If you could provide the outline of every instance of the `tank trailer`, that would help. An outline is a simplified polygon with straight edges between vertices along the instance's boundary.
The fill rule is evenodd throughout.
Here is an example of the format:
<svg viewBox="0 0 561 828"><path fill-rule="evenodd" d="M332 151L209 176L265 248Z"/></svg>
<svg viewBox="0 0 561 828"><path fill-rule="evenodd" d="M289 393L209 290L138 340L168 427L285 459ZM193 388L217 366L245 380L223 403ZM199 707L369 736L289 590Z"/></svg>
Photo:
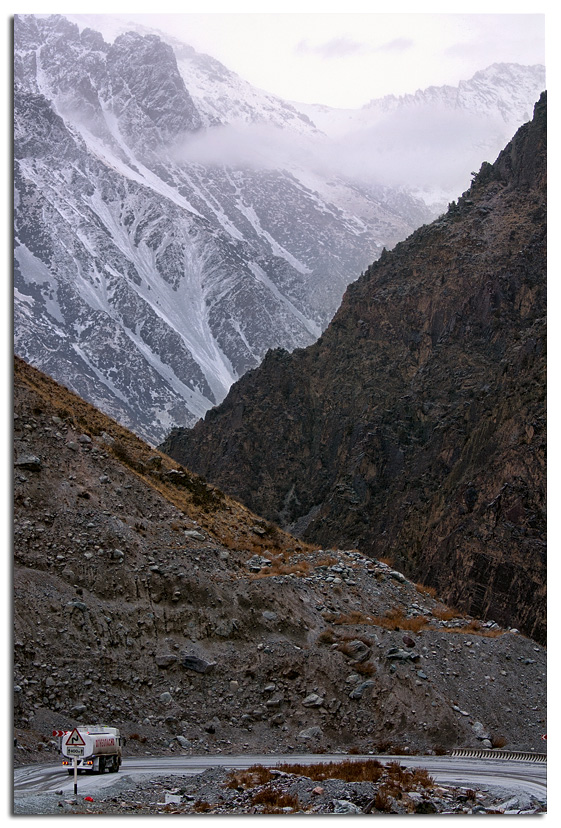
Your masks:
<svg viewBox="0 0 561 828"><path fill-rule="evenodd" d="M117 773L122 761L122 745L124 741L117 728L98 725L79 726L73 730L65 731L61 739L62 763L63 767L67 769L69 774L74 773L74 760L76 760L78 772L103 773L107 771Z"/></svg>

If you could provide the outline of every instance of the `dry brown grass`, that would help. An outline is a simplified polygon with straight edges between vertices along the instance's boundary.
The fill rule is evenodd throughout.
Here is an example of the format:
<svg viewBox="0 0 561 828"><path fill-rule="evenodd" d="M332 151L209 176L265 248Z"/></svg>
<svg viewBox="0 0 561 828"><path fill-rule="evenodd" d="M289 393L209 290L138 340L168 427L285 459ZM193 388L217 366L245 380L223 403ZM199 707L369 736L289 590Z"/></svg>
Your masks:
<svg viewBox="0 0 561 828"><path fill-rule="evenodd" d="M384 773L384 766L377 759L359 760L349 760L338 762L325 762L308 765L290 763L279 765L278 769L284 772L307 777L315 781L323 781L327 779L341 779L348 782L357 781L368 781L375 782L379 780Z"/></svg>
<svg viewBox="0 0 561 828"><path fill-rule="evenodd" d="M353 668L355 672L363 676L368 677L374 675L376 671L375 665L371 662L370 661L355 664Z"/></svg>
<svg viewBox="0 0 561 828"><path fill-rule="evenodd" d="M328 628L320 633L317 638L317 642L321 644L327 644L331 645L337 641L337 636L335 632L332 628Z"/></svg>
<svg viewBox="0 0 561 828"><path fill-rule="evenodd" d="M285 808L291 808L295 811L300 809L300 804L297 796L281 792L272 787L268 787L255 794L252 798L252 804L265 806L262 810L263 813L271 814L276 813L283 813Z"/></svg>
<svg viewBox="0 0 561 828"><path fill-rule="evenodd" d="M201 813L209 812L213 808L207 801L198 800L194 802L193 808L196 812Z"/></svg>
<svg viewBox="0 0 561 828"><path fill-rule="evenodd" d="M425 595L434 599L436 599L437 593L436 589L434 587L428 586L420 583L416 583L415 587L418 593L422 595Z"/></svg>
<svg viewBox="0 0 561 828"><path fill-rule="evenodd" d="M318 568L322 566L331 566L339 562L335 556L327 555L317 559L314 563L314 567Z"/></svg>
<svg viewBox="0 0 561 828"><path fill-rule="evenodd" d="M311 565L307 560L302 560L289 563L285 563L278 559L273 559L271 566L252 576L256 578L270 577L274 575L281 575L294 574L300 576L304 576L310 573Z"/></svg>
<svg viewBox="0 0 561 828"><path fill-rule="evenodd" d="M242 789L252 788L270 782L274 777L269 768L256 764L246 769L233 771L228 775L227 787L235 789L241 788Z"/></svg>
<svg viewBox="0 0 561 828"><path fill-rule="evenodd" d="M463 617L461 613L454 609L449 607L442 606L442 607L433 608L432 613L434 617L442 621L446 621L450 620L454 618L458 618Z"/></svg>

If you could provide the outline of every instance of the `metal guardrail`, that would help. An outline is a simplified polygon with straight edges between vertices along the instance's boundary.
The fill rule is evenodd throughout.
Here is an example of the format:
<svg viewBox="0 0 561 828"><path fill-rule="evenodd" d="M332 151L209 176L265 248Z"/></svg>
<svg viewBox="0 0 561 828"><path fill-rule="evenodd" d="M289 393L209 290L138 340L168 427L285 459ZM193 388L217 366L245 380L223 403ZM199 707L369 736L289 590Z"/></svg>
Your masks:
<svg viewBox="0 0 561 828"><path fill-rule="evenodd" d="M452 757L490 758L517 760L537 762L547 762L547 754L521 751L510 751L472 748L474 749L465 748L467 749L456 749L451 752Z"/></svg>

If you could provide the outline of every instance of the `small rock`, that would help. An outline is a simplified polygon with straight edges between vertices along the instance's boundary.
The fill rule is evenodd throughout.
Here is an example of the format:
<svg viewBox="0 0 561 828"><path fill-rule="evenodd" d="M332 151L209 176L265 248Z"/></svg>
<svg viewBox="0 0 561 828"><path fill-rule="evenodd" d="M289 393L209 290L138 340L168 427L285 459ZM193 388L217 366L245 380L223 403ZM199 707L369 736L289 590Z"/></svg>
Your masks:
<svg viewBox="0 0 561 828"><path fill-rule="evenodd" d="M349 695L349 698L357 700L362 698L364 691L373 686L375 682L372 680L367 680L362 682L359 686L353 689Z"/></svg>
<svg viewBox="0 0 561 828"><path fill-rule="evenodd" d="M183 798L181 795L165 792L164 797L164 804L179 804L182 802Z"/></svg>
<svg viewBox="0 0 561 828"><path fill-rule="evenodd" d="M175 737L176 740L183 749L190 749L191 745L190 741L181 735L179 735Z"/></svg>
<svg viewBox="0 0 561 828"><path fill-rule="evenodd" d="M361 808L356 805L348 800L333 800L334 812L339 814L346 813L358 814L362 813Z"/></svg>
<svg viewBox="0 0 561 828"><path fill-rule="evenodd" d="M200 657L193 655L183 654L182 659L182 663L185 668L190 669L203 674L207 673L216 666L216 662L210 662Z"/></svg>
<svg viewBox="0 0 561 828"><path fill-rule="evenodd" d="M184 532L185 536L192 539L201 540L206 540L205 535L200 532L196 530L185 530Z"/></svg>
<svg viewBox="0 0 561 828"><path fill-rule="evenodd" d="M473 723L472 728L476 737L481 740L490 740L490 734L486 730L481 722L477 721Z"/></svg>
<svg viewBox="0 0 561 828"><path fill-rule="evenodd" d="M324 704L324 699L315 693L311 693L302 701L302 705L306 707L318 707Z"/></svg>
<svg viewBox="0 0 561 828"><path fill-rule="evenodd" d="M41 471L42 467L42 462L40 458L34 455L28 454L24 454L19 457L15 462L15 466L19 468L23 468L32 471L37 472Z"/></svg>
<svg viewBox="0 0 561 828"><path fill-rule="evenodd" d="M155 656L155 661L157 666L165 669L177 662L177 657L172 654L163 653Z"/></svg>
<svg viewBox="0 0 561 828"><path fill-rule="evenodd" d="M406 583L407 581L406 577L400 572L394 570L390 570L389 575L389 576L395 580L396 580L401 583Z"/></svg>
<svg viewBox="0 0 561 828"><path fill-rule="evenodd" d="M360 640L353 640L353 641L346 643L344 653L355 661L360 663L366 661L371 654L371 650L365 643Z"/></svg>
<svg viewBox="0 0 561 828"><path fill-rule="evenodd" d="M304 741L311 740L321 739L323 736L323 732L320 727L316 725L303 730L298 734L297 738Z"/></svg>
<svg viewBox="0 0 561 828"><path fill-rule="evenodd" d="M418 654L409 652L405 650L396 647L392 647L386 654L386 658L392 660L406 660L417 661L421 658Z"/></svg>

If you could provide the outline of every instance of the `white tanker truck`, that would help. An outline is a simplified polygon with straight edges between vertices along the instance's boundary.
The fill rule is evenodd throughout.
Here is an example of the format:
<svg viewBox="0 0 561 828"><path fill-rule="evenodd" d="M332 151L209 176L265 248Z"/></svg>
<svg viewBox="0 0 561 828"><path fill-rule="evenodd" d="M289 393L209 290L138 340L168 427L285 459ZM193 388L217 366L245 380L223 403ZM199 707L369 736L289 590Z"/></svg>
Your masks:
<svg viewBox="0 0 561 828"><path fill-rule="evenodd" d="M86 771L91 773L118 772L122 759L122 752L121 747L124 742L118 729L111 727L96 725L77 726L73 731L65 731L61 739L61 750L63 755L62 766L67 769L69 774L74 773L74 760L76 760L78 771Z"/></svg>

